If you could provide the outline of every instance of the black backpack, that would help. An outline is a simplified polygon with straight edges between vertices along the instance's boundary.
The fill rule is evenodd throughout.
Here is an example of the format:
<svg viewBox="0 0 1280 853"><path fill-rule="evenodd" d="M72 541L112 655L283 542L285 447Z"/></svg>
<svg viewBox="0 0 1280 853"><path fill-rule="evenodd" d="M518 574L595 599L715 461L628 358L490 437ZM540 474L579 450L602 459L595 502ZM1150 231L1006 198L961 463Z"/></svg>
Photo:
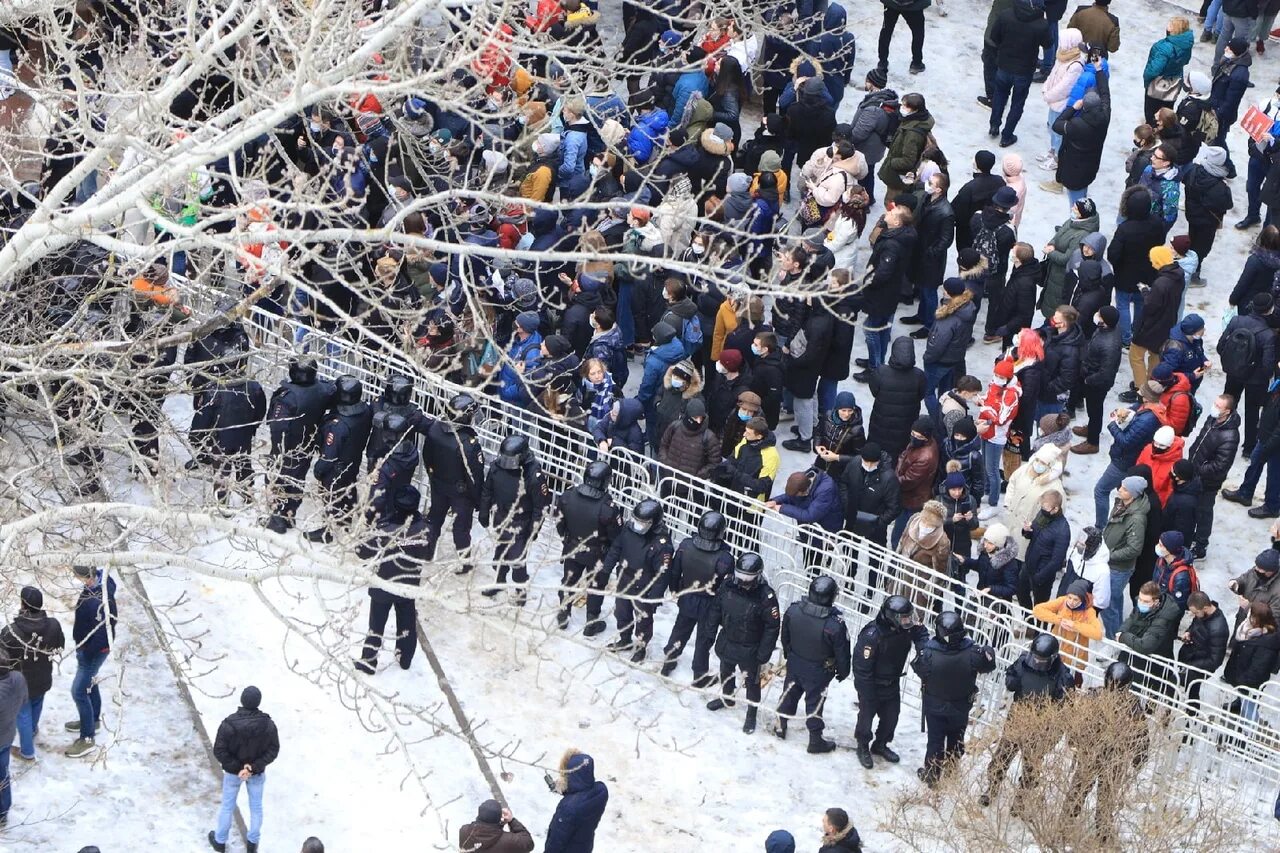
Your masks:
<svg viewBox="0 0 1280 853"><path fill-rule="evenodd" d="M1224 370L1228 376L1237 377L1248 375L1257 368L1261 357L1261 347L1254 330L1238 326L1226 333L1218 348L1219 359Z"/></svg>

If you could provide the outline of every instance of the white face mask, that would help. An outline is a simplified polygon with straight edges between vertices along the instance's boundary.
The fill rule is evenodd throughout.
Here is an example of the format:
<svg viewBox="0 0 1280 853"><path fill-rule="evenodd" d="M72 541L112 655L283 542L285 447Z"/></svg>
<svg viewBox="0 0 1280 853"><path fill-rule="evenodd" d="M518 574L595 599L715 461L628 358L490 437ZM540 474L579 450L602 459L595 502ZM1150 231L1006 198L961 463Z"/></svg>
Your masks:
<svg viewBox="0 0 1280 853"><path fill-rule="evenodd" d="M938 529L936 526L930 526L921 524L918 529L921 536L929 536Z"/></svg>

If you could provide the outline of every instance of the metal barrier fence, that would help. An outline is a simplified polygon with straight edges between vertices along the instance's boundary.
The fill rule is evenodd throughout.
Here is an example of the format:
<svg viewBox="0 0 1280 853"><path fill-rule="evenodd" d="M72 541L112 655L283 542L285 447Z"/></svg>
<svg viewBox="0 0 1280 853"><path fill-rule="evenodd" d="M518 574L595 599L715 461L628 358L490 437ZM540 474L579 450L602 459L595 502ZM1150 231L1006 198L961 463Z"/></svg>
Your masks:
<svg viewBox="0 0 1280 853"><path fill-rule="evenodd" d="M629 507L643 497L660 497L673 536L691 535L701 514L711 507L723 511L730 522L726 539L737 552L752 551L761 555L783 608L806 593L810 578L819 571L834 576L841 584L840 604L850 613L874 614L886 594L902 593L931 609L936 605L961 612L974 638L997 649L998 670L980 680L974 715L981 725L997 724L1004 701L1003 672L1025 649L1023 638L1046 628L1016 603L995 602L970 584L943 577L889 549L847 532L831 533L810 525L802 527L753 500L626 450L614 449L607 456L614 470L611 491L621 506ZM1280 776L1280 686L1270 682L1262 691L1238 688L1172 660L1142 655L1106 639L1093 643L1082 673L1086 684L1100 684L1107 664L1122 657L1145 674L1136 689L1162 724L1158 727L1179 751L1179 765L1195 771L1187 779L1228 786L1269 811ZM514 433L527 435L551 481L565 487L578 481L585 466L602 456L591 437L549 417L447 381L413 365L402 355L374 350L347 339L309 329L293 320L253 308L249 314L259 345L253 356L258 368L282 376L288 361L304 347L324 356L320 372L331 378L345 372L358 376L371 394L379 391L388 372L397 371L415 378L419 404L429 413L440 413L449 397L465 389L482 401L474 424L486 452L494 455L501 440ZM912 674L904 682L904 706L919 709L919 683ZM193 286L193 307L212 308L214 292ZM1202 684L1199 702L1189 700L1187 687L1198 680ZM876 587L867 581L873 570L883 582ZM1251 709L1248 715L1231 711L1232 707Z"/></svg>

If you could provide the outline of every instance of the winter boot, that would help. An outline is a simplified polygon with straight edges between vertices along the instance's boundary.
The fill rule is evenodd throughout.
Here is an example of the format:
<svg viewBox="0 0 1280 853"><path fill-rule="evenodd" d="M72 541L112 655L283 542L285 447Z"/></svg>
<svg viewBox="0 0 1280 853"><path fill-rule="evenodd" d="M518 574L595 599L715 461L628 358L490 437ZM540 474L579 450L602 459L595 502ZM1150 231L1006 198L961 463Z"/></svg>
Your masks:
<svg viewBox="0 0 1280 853"><path fill-rule="evenodd" d="M758 708L753 705L746 710L746 718L743 727L743 732L749 734L754 733L756 728Z"/></svg>
<svg viewBox="0 0 1280 853"><path fill-rule="evenodd" d="M207 837L209 844L217 853L225 853L227 844L216 841L215 831L210 830Z"/></svg>
<svg viewBox="0 0 1280 853"><path fill-rule="evenodd" d="M874 768L874 764L868 744L859 742L857 748L857 756L859 761L864 768L869 770Z"/></svg>
<svg viewBox="0 0 1280 853"><path fill-rule="evenodd" d="M788 723L788 719L784 717L779 717L773 730L773 733L777 738L785 740L787 736Z"/></svg>
<svg viewBox="0 0 1280 853"><path fill-rule="evenodd" d="M95 743L93 738L82 738L77 739L64 753L65 757L76 758L83 757L92 753L95 748Z"/></svg>
<svg viewBox="0 0 1280 853"><path fill-rule="evenodd" d="M719 697L708 702L706 706L707 710L714 711L718 711L727 708L733 708L736 702L732 699L727 697Z"/></svg>
<svg viewBox="0 0 1280 853"><path fill-rule="evenodd" d="M870 749L870 752L883 758L887 761L895 764L900 762L900 756L895 752L886 744L873 744Z"/></svg>
<svg viewBox="0 0 1280 853"><path fill-rule="evenodd" d="M809 731L809 743L806 751L811 754L819 754L831 752L836 749L836 742L823 738L821 731Z"/></svg>

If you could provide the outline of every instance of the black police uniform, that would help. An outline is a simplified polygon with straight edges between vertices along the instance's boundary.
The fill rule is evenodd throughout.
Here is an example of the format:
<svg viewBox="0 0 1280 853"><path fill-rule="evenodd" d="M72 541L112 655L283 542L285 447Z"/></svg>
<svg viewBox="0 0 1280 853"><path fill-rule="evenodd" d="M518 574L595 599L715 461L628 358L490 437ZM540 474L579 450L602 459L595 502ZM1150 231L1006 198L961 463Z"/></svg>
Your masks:
<svg viewBox="0 0 1280 853"><path fill-rule="evenodd" d="M322 427L321 456L314 468L315 476L326 492L326 511L330 521L344 521L357 500L355 483L360 471L360 463L371 428L372 412L368 404L362 401L356 403L337 406L326 419Z"/></svg>
<svg viewBox="0 0 1280 853"><path fill-rule="evenodd" d="M695 682L701 681L708 673L710 652L715 640L718 626L708 619L717 592L724 579L733 573L735 560L727 543L702 538L695 534L681 542L673 557L668 575L668 587L677 597L678 613L664 651L668 665L674 667L696 627L696 635L692 668Z"/></svg>
<svg viewBox="0 0 1280 853"><path fill-rule="evenodd" d="M198 464L216 466L218 479L214 495L222 502L227 498L226 482L230 479L241 482L251 479L253 474L250 454L254 436L266 413L266 397L261 385L257 381L241 377L226 377L206 385L195 395L190 437L196 449L195 459Z"/></svg>
<svg viewBox="0 0 1280 853"><path fill-rule="evenodd" d="M429 510L426 517L430 534L430 555L434 559L436 545L443 530L447 515L451 509L455 515L452 530L453 541L459 556L466 558L465 552L470 548L474 515L485 473L482 449L473 427L427 418L423 451L423 459L429 479L431 493ZM466 572L473 566L468 562L463 565Z"/></svg>
<svg viewBox="0 0 1280 853"><path fill-rule="evenodd" d="M1074 687L1074 673L1056 654L1047 669L1039 670L1032 666L1030 652L1025 652L1006 670L1005 681L1007 690L1013 694L1014 703L1009 717L1016 715L1020 704L1037 699L1058 702L1065 701L1069 691ZM990 798L1001 784L1014 758L1021 752L1023 756L1019 787L1033 787L1037 778L1040 763L1044 756L1045 744L1028 742L1002 737L998 742L987 770L987 789L985 797ZM1047 733L1042 740L1046 743L1059 733Z"/></svg>
<svg viewBox="0 0 1280 853"><path fill-rule="evenodd" d="M268 419L273 459L280 462L279 478L276 484L279 494L274 509L274 515L291 523L302 500L306 477L318 448L318 433L325 414L332 404L335 391L333 383L316 379L309 383L283 382L272 395L269 406Z"/></svg>
<svg viewBox="0 0 1280 853"><path fill-rule="evenodd" d="M406 517L389 517L380 523L375 531L358 549L359 557L368 560L379 559L378 577L384 581L417 587L420 583L422 569L429 560L426 520L416 512ZM357 665L366 672L373 672L390 611L394 608L396 616L396 653L401 669L409 669L417 647L416 600L376 587L369 587L370 607L368 634L363 645L361 660Z"/></svg>
<svg viewBox="0 0 1280 853"><path fill-rule="evenodd" d="M658 521L644 534L638 533L628 525L624 525L621 531L614 539L603 559L602 573L607 578L615 567L619 568L615 616L623 645L631 645L634 632L636 644L643 648L653 637L653 615L660 604L667 583L666 574L672 560L673 550L670 533L664 524Z"/></svg>
<svg viewBox="0 0 1280 853"><path fill-rule="evenodd" d="M928 733L924 767L925 782L936 782L947 764L963 755L965 735L976 690L978 675L991 672L995 669L995 653L991 647L977 644L968 636L946 641L933 637L926 642L912 662L912 668L921 680L923 710Z"/></svg>
<svg viewBox="0 0 1280 853"><path fill-rule="evenodd" d="M495 539L494 560L497 565L497 583L505 583L509 572L516 583L526 583L528 579L526 556L530 541L535 536L550 501L550 491L540 463L528 452L516 470L505 468L496 463L491 466L482 488L478 507L481 524L493 534ZM524 593L522 589L516 595L522 602Z"/></svg>
<svg viewBox="0 0 1280 853"><path fill-rule="evenodd" d="M889 618L879 615L860 630L854 650L852 665L859 706L855 729L855 738L860 746L886 747L893 739L900 712L901 680L912 645L920 646L930 636L923 625L913 625L905 629ZM879 717L872 744L872 720Z"/></svg>
<svg viewBox="0 0 1280 853"><path fill-rule="evenodd" d="M743 670L747 700L757 704L761 695L759 671L771 658L780 632L780 615L778 602L773 590L761 577L748 587L734 576L725 580L712 603L708 618L718 629L715 651L720 661L720 674L723 695L728 696L734 692L736 670Z"/></svg>
<svg viewBox="0 0 1280 853"><path fill-rule="evenodd" d="M374 517L381 519L389 514L397 491L404 486L411 484L418 465L419 455L416 444L409 432L390 451L372 459L371 463L377 463L377 472L370 499L370 506ZM377 415L373 418L376 424Z"/></svg>
<svg viewBox="0 0 1280 853"><path fill-rule="evenodd" d="M813 741L817 741L825 728L822 711L825 692L833 677L842 682L851 671L850 637L841 612L835 607L821 605L808 600L794 603L788 608L782 623L781 634L782 646L787 665L783 696L777 710L779 716L796 714L800 697L804 696L807 728Z"/></svg>
<svg viewBox="0 0 1280 853"><path fill-rule="evenodd" d="M584 483L562 493L557 499L557 531L562 543L563 577L558 618L561 627L566 626L570 619L575 590L583 581L585 575L593 592L587 594L587 611L588 627L594 634L604 627L600 617L604 597L599 593L607 584L608 574L597 567L620 531L621 518L619 510L606 490Z"/></svg>

